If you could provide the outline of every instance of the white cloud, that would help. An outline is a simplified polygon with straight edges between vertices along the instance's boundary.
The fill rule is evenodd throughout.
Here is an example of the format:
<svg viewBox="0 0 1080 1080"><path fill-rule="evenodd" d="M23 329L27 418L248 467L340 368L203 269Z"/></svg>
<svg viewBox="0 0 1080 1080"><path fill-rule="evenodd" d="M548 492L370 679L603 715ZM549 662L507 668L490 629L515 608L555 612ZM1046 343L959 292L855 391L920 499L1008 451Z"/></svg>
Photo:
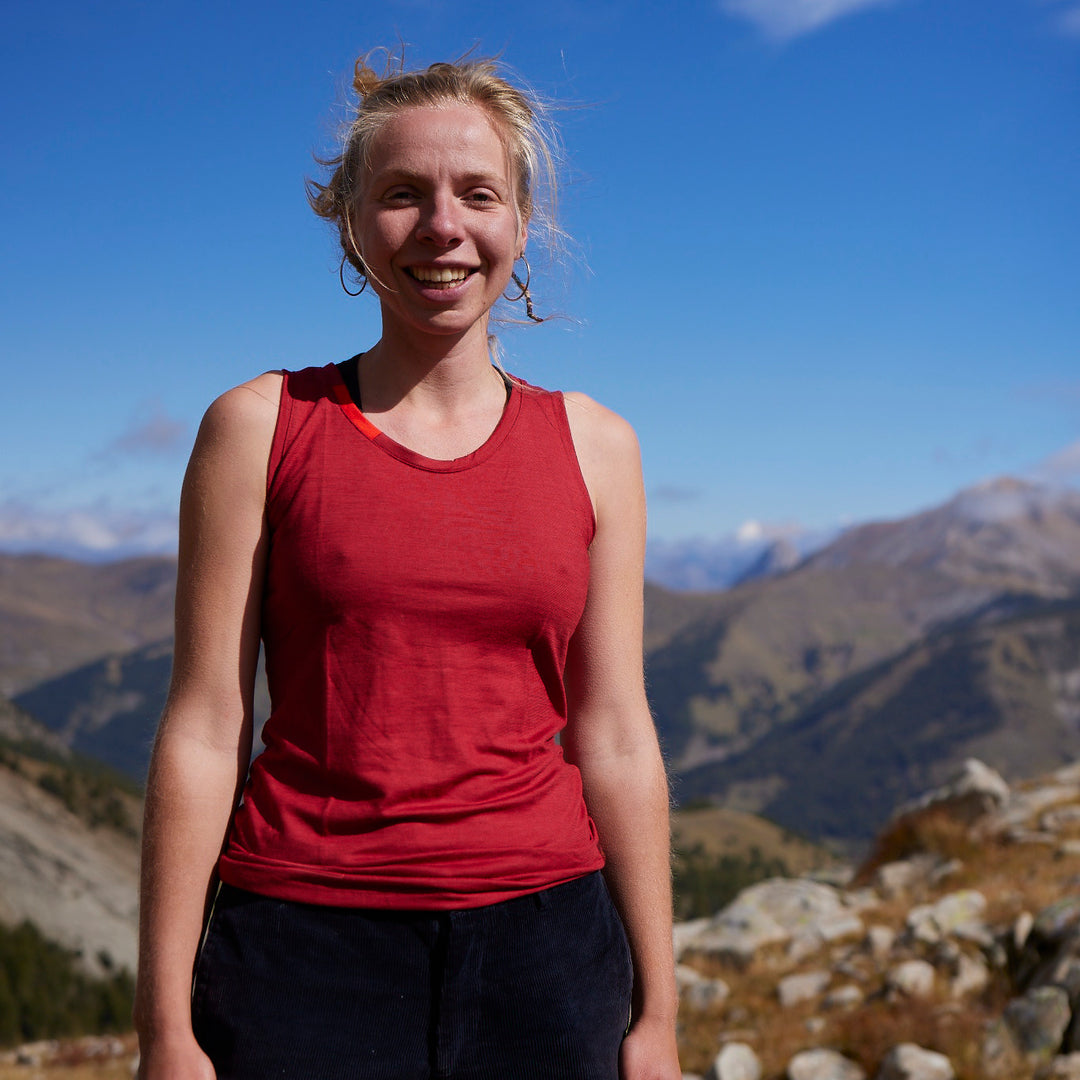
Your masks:
<svg viewBox="0 0 1080 1080"><path fill-rule="evenodd" d="M727 14L749 20L768 36L780 40L787 40L817 29L832 21L863 9L885 5L893 0L720 0L721 9Z"/></svg>
<svg viewBox="0 0 1080 1080"><path fill-rule="evenodd" d="M0 504L0 550L11 552L40 552L79 559L104 560L142 554L175 554L177 543L177 522L175 512L121 510L103 504L54 510L35 507L13 499Z"/></svg>
<svg viewBox="0 0 1080 1080"><path fill-rule="evenodd" d="M106 447L102 456L132 456L137 457L147 454L171 456L188 448L188 424L169 416L159 401L145 402L140 411L141 415L132 422L126 430Z"/></svg>

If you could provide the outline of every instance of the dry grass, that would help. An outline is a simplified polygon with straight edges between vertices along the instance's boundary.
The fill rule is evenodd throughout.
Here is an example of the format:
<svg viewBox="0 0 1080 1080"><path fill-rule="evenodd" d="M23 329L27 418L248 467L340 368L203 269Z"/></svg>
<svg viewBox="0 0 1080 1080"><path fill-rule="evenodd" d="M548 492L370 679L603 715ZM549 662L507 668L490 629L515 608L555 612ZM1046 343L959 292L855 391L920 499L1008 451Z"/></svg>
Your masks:
<svg viewBox="0 0 1080 1080"><path fill-rule="evenodd" d="M677 810L672 815L672 834L674 846L687 851L699 843L707 854L718 856L728 855L747 857L756 849L765 861L777 858L783 861L791 874L800 874L826 866L834 860L826 850L758 816L722 807Z"/></svg>
<svg viewBox="0 0 1080 1080"><path fill-rule="evenodd" d="M896 819L887 826L878 837L870 854L856 873L855 885L867 884L872 880L874 872L883 865L922 853L935 855L946 861L956 859L966 863L978 854L979 846L968 826L951 815L945 808L933 806L926 809L912 812Z"/></svg>
<svg viewBox="0 0 1080 1080"><path fill-rule="evenodd" d="M93 1036L35 1044L24 1048L24 1054L32 1063L20 1064L16 1059L16 1052L10 1051L0 1055L0 1080L131 1080L137 1051L137 1039L133 1033L120 1036Z"/></svg>
<svg viewBox="0 0 1080 1080"><path fill-rule="evenodd" d="M920 1001L885 993L884 974L858 944L831 945L796 966L786 960L781 949L766 950L744 970L692 958L687 961L708 976L724 978L732 993L724 1003L704 1012L682 1009L680 1035L683 1069L705 1075L722 1042L736 1040L748 1043L762 1060L763 1080L783 1080L787 1063L796 1052L818 1046L831 1047L856 1060L873 1077L885 1052L900 1042L913 1042L949 1056L959 1080L986 1080L980 1052L987 1026L997 1021L1014 992L1006 970L992 970L990 984L981 995L960 1000L949 997L947 977L939 966L937 995ZM899 933L912 906L963 889L978 889L987 899L986 922L1004 939L1022 912L1038 913L1051 903L1080 889L1080 857L1046 845L1012 842L1002 837L980 837L941 809L929 809L898 820L884 833L857 878L863 885L872 882L877 867L924 851L960 865L937 884L923 886L907 897L885 899L862 915L865 925L885 925ZM862 1005L827 1011L819 1000L782 1010L775 990L782 974L826 968L835 972L830 989L853 983L865 994ZM1003 1065L994 1080L1031 1080L1033 1065L1018 1062ZM915 955L933 961L933 950L913 947L896 951L888 966ZM1076 830L1070 826L1060 836L1075 836ZM838 962L847 966L846 974L836 972Z"/></svg>

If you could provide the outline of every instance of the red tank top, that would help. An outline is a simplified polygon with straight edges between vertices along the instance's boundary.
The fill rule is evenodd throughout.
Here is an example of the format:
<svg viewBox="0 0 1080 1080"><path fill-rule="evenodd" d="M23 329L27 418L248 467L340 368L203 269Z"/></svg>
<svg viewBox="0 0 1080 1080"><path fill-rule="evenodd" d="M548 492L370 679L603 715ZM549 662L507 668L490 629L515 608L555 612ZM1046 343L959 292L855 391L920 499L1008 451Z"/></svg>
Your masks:
<svg viewBox="0 0 1080 1080"><path fill-rule="evenodd" d="M570 880L604 865L595 830L584 805L579 772L565 761L555 738L567 718L563 677L568 643L584 611L594 517L575 453L562 397L514 380L502 418L487 441L472 454L447 462L413 453L377 430L351 401L335 365L286 373L269 467L267 509L270 538L264 597L263 635L272 711L219 867L222 880L241 888L295 901L360 907L442 909L489 904Z"/></svg>

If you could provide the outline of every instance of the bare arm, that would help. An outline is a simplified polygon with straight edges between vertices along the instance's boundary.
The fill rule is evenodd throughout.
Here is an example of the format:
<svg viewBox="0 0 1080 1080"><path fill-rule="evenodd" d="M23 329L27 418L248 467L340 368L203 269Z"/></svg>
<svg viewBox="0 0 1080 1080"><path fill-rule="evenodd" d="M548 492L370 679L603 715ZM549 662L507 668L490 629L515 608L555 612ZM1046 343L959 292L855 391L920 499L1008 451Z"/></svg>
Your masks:
<svg viewBox="0 0 1080 1080"><path fill-rule="evenodd" d="M262 582L266 550L264 516L266 473L281 377L268 373L225 394L211 406L202 423L185 479L181 501L175 649L170 691L153 750L147 785L141 877L139 969L135 1013L142 1057L140 1076L145 1080L211 1080L215 1072L192 1037L190 1009L191 974L214 884L215 867L246 772L252 741L252 696L258 652Z"/></svg>
<svg viewBox="0 0 1080 1080"><path fill-rule="evenodd" d="M622 1048L620 1065L622 1080L680 1080L674 1025L677 1005L673 960L667 780L645 694L642 663L642 625L645 500L636 438L626 422L582 395L567 395L567 409L577 452L596 513L597 531L590 550L590 580L586 609L571 646L567 669L569 719L564 738L565 755L581 772L587 806L596 825L606 858L605 877L628 934L634 966L633 1024Z"/></svg>

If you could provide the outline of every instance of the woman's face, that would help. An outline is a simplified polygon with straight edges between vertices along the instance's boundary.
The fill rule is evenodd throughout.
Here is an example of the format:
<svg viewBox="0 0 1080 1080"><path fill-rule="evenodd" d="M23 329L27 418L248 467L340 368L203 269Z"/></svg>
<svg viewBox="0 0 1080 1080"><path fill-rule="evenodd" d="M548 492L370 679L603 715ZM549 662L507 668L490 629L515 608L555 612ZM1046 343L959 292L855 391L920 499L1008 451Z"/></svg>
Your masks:
<svg viewBox="0 0 1080 1080"><path fill-rule="evenodd" d="M509 283L514 262L523 252L527 231L518 211L509 157L489 114L478 106L449 103L440 106L407 108L386 122L373 141L369 175L354 220L354 235L371 282L382 303L384 331L392 324L438 335L459 334L477 326L485 330L489 310Z"/></svg>

